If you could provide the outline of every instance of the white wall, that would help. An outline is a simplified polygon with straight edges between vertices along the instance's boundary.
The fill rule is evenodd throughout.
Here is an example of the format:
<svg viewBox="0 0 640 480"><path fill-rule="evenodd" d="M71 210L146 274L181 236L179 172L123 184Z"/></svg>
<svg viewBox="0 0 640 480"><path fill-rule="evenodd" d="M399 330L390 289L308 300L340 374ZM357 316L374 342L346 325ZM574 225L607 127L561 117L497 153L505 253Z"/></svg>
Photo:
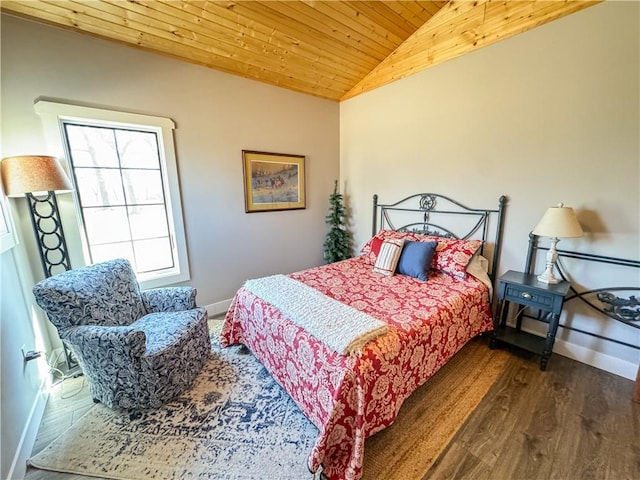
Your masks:
<svg viewBox="0 0 640 480"><path fill-rule="evenodd" d="M575 208L587 235L577 240L561 240L559 247L635 259L640 259L640 120L639 30L640 6L637 2L606 2L341 103L341 181L347 184L346 194L354 213L357 243L361 245L370 235L371 195L378 192L381 203L390 203L413 193L433 191L447 195L473 207L494 208L501 193L509 196L501 270L523 270L529 234L548 206L562 202ZM564 353L598 365L611 359L593 351L614 357L612 371L634 378L640 356L639 351L560 330L558 348ZM612 321L604 322L591 317L580 320L572 319L573 324L640 345L640 331ZM596 266L596 278L617 276ZM640 272L634 271L628 284L640 285Z"/></svg>
<svg viewBox="0 0 640 480"><path fill-rule="evenodd" d="M30 320L31 316L24 298L21 279L14 256L14 252L10 250L0 254L0 364L2 368L0 379L0 403L1 407L0 422L1 432L0 479L19 478L24 470L26 458L24 453L15 457L16 452L21 444L32 444L37 428L37 421L42 414L44 406L44 398L39 392L42 380L38 368L39 360L24 364L21 351L23 344L26 350L37 350L41 345L36 344L33 325ZM28 422L33 416L36 420L35 426Z"/></svg>
<svg viewBox="0 0 640 480"><path fill-rule="evenodd" d="M229 298L247 277L280 271L287 272L321 263L328 198L339 169L339 107L337 103L304 95L119 45L3 15L2 23L2 156L46 152L40 119L34 112L33 103L38 97L168 117L177 122L175 137L192 278L190 283L199 289L199 303L208 304ZM244 214L241 149L248 149L305 155L307 162L307 209L298 211Z"/></svg>
<svg viewBox="0 0 640 480"><path fill-rule="evenodd" d="M97 39L4 15L1 19L1 158L13 155L48 154L41 123L32 106L38 98L168 117L176 122L175 140L191 274L190 284L198 289L198 303L222 309L245 279L273 273L294 271L323 263L323 247L328 199L339 173L339 104L308 96ZM30 317L31 302L30 285L43 277L23 199L10 199L22 240L15 252L17 260L2 255L2 474L5 478L5 459L11 459L18 447L16 437L4 429L25 427L38 390L27 371L22 371L21 343L27 343L30 350L35 341ZM307 209L294 211L245 214L244 210L242 149L306 155ZM66 232L73 230L75 220L70 194L59 196ZM21 271L28 280L20 297L4 286L19 282L13 271ZM5 402L4 392L15 392L18 402ZM57 341L44 338L42 348Z"/></svg>

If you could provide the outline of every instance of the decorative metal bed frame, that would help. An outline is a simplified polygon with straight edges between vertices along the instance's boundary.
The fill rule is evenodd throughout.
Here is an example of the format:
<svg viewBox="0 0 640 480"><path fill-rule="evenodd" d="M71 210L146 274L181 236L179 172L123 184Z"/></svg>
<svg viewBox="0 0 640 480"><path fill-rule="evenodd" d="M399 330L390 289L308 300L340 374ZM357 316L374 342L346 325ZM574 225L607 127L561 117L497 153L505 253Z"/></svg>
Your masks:
<svg viewBox="0 0 640 480"><path fill-rule="evenodd" d="M373 195L373 211L372 236L382 229L411 232L448 238L465 239L482 239L481 254L488 250L487 244L493 239L493 249L491 253L489 275L493 283L498 269L502 241L504 213L507 197L503 195L499 199L497 209L480 209L470 208L446 196L433 193L422 193L412 195L392 204L379 204L377 195ZM443 227L440 221L453 218L464 218L469 220L458 226L455 232L451 227ZM491 220L494 216L496 224L494 234L490 234ZM420 221L411 221L407 223L408 217L415 218L415 214L420 214ZM402 217L400 224L396 225L391 217Z"/></svg>
<svg viewBox="0 0 640 480"><path fill-rule="evenodd" d="M640 329L640 302L635 295L631 295L627 298L619 297L615 292L640 292L640 285L634 286L615 286L578 291L571 285L569 294L565 298L565 305L572 301L581 301L594 311L605 317L621 322L634 328ZM558 260L555 265L563 281L569 279L568 273L562 263L562 258L570 258L580 260L640 269L640 260L634 260L558 249ZM539 251L548 251L549 247L542 247L538 245L538 236L530 233L528 252L525 267L527 273L533 274L537 256ZM570 326L559 324L560 327L635 349L640 351L640 344L633 344L618 339L610 338L588 331ZM640 402L640 366L639 366L634 399ZM538 317L529 317L539 319Z"/></svg>
<svg viewBox="0 0 640 480"><path fill-rule="evenodd" d="M392 204L379 204L377 195L373 195L373 212L372 235L385 228L400 231L405 231L450 238L465 239L476 238L483 241L481 254L484 254L487 244L490 240L490 216L496 216L493 251L490 260L489 277L494 283L498 270L503 231L504 210L508 199L504 196L500 197L497 209L478 209L470 208L448 197L432 192L412 195ZM579 292L572 286L564 302L582 301L592 309L607 318L624 323L634 328L640 329L640 300L634 294L625 299L612 292L631 291L640 291L640 286L627 287L617 286L587 290ZM569 258L640 269L640 261L558 249L558 261L556 265L562 278L567 280L568 276L562 265L561 258ZM531 233L525 268L526 273L533 273L538 252L550 249L538 245L538 237ZM469 227L459 229L463 233L456 233L449 228L442 226L439 219L448 216L467 216L471 219ZM640 346L616 339L610 338L574 327L560 324L560 327L640 350ZM391 217L400 212L420 214L420 221L406 221L406 214L401 222L393 222ZM639 367L634 396L634 400L640 402L640 369ZM536 317L524 314L530 318L545 321L543 317ZM439 208L439 202L443 202L443 206Z"/></svg>
<svg viewBox="0 0 640 480"><path fill-rule="evenodd" d="M640 286L627 287L623 286L616 286L586 290L579 292L571 285L570 293L565 299L565 304L573 300L580 300L591 308L606 317L622 322L640 330L640 302L633 294L627 299L619 297L611 292L620 291L640 291ZM558 249L558 261L556 265L562 279L567 280L569 276L560 260L564 258L570 258L607 264L625 266L632 268L640 268L640 261ZM535 266L537 251L546 251L550 248L538 246L538 236L530 234L529 247L526 263L526 272L533 274ZM640 350L640 345L631 344L623 341L609 338L572 327L560 325L561 327ZM595 302L590 296L595 296L600 305Z"/></svg>

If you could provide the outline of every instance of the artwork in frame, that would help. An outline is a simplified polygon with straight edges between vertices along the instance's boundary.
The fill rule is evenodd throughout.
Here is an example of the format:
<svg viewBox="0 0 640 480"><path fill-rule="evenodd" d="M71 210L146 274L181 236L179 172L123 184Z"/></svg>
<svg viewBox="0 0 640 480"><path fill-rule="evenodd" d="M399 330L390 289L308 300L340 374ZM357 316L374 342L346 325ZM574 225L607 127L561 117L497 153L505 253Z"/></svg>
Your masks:
<svg viewBox="0 0 640 480"><path fill-rule="evenodd" d="M305 156L244 150L242 150L243 162L245 201L245 209L247 213L255 212L285 210L302 209L306 208L305 176Z"/></svg>

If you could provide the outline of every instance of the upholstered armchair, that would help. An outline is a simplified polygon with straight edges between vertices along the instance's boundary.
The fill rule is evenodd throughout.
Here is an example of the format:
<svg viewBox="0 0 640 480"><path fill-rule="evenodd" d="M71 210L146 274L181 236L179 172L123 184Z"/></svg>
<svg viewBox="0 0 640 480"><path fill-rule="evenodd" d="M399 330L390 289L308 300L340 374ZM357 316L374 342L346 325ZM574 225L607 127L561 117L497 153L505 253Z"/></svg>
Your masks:
<svg viewBox="0 0 640 480"><path fill-rule="evenodd" d="M87 379L93 400L114 408L156 408L189 388L209 356L210 346L206 309L195 304L196 290L191 287L169 287L141 291L129 262L122 258L61 273L39 282L33 289L36 301L57 329L61 339L65 341L75 355Z"/></svg>

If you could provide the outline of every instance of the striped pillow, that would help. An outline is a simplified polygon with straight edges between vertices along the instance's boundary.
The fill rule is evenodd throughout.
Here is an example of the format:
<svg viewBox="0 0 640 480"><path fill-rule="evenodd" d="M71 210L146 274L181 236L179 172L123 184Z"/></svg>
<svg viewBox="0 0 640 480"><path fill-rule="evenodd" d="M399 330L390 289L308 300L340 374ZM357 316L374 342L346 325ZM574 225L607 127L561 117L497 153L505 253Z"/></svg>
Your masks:
<svg viewBox="0 0 640 480"><path fill-rule="evenodd" d="M403 248L404 240L400 239L390 239L384 241L381 246L379 253L376 259L373 271L387 276L393 276L394 274Z"/></svg>

